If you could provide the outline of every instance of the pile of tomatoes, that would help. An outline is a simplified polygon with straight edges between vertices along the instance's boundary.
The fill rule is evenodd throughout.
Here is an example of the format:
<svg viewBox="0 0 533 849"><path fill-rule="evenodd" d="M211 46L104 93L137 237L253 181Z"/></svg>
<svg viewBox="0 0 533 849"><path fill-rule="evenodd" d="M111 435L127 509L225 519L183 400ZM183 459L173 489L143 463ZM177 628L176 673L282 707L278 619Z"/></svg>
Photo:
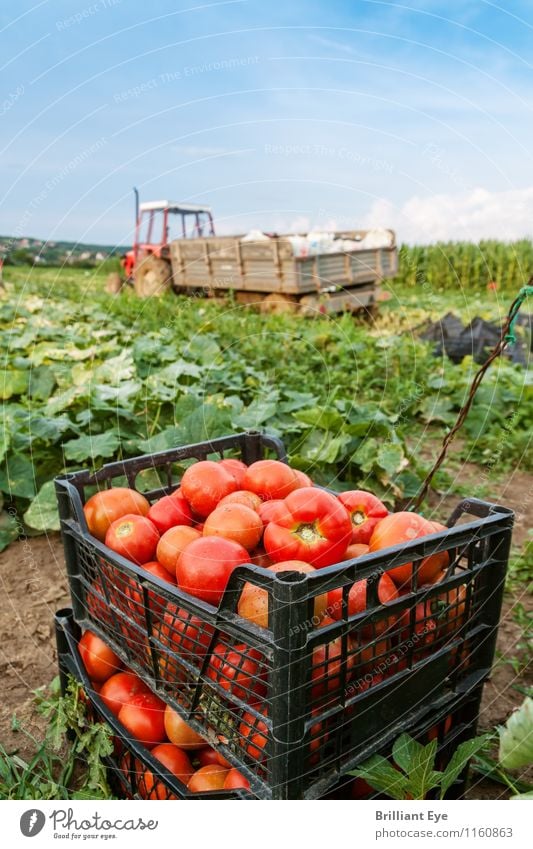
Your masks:
<svg viewBox="0 0 533 849"><path fill-rule="evenodd" d="M108 547L152 575L213 606L219 605L234 568L250 562L276 574L285 571L308 573L373 552L404 545L445 528L412 512L391 513L374 494L357 489L336 495L314 486L309 476L277 460L261 460L248 466L236 459L197 462L188 467L177 490L150 505L142 495L130 489L114 488L97 493L83 507L89 531ZM465 608L462 586L417 605L414 614L408 608L403 614L387 615L350 633L346 642L339 637L312 648L309 702L311 718L339 698L340 687L356 680L363 690L406 666L397 645L414 637L429 652L431 644L462 624ZM268 669L262 653L221 633L213 646L213 628L189 612L160 598L158 603L163 606L152 632L160 644L204 671L207 680L215 682L231 709L239 710L238 739L249 758L264 763L268 734L266 701ZM311 627L325 628L367 609L367 579L354 581L344 602L342 587L316 596ZM268 591L247 581L238 599L237 614L262 628L269 628L270 600ZM377 599L384 606L412 590L413 563L405 563L378 576ZM448 551L428 555L418 566L418 586L431 585L443 579L450 562ZM137 718L144 708L134 700L158 699L151 694L137 693L130 705L121 709L119 718L134 736ZM143 601L138 586L126 584L127 616L143 626ZM327 740L327 730L318 720L308 739L307 757L312 765L318 757L321 745ZM169 652L160 662L160 677L179 686L183 682ZM156 747L180 744L166 728L169 743L160 738L165 733L160 719L158 739L148 740ZM222 764L201 763L206 775ZM161 704L159 711L168 716L171 709ZM376 670L376 656L386 661Z"/></svg>
<svg viewBox="0 0 533 849"><path fill-rule="evenodd" d="M85 631L79 642L79 653L91 682L91 688L125 728L126 733L150 750L153 757L160 761L164 768L193 793L221 790L250 789L248 780L181 718L179 714L152 692L138 676L123 667L121 660L102 639L90 631ZM135 760L136 788L142 799L170 799L175 798L158 778L146 766ZM122 743L118 738L115 742L115 751L124 770L131 769L131 763L122 749Z"/></svg>
<svg viewBox="0 0 533 849"><path fill-rule="evenodd" d="M308 571L325 567L367 553L406 543L445 528L414 513L401 512L390 514L384 504L370 492L354 490L336 496L314 486L306 474L276 460L260 460L248 466L236 459L224 459L217 462L208 460L195 463L187 469L177 490L151 505L141 494L131 489L115 488L99 492L86 502L84 511L89 531L112 550L157 576L179 586L182 590L215 606L219 604L232 572L238 565L251 562L275 571L286 569ZM425 558L419 569L418 584L432 583L441 575L448 562L446 553ZM261 599L249 589L238 610L241 615L263 625L267 624ZM406 564L389 571L384 585L392 582L399 591L409 586L413 564Z"/></svg>

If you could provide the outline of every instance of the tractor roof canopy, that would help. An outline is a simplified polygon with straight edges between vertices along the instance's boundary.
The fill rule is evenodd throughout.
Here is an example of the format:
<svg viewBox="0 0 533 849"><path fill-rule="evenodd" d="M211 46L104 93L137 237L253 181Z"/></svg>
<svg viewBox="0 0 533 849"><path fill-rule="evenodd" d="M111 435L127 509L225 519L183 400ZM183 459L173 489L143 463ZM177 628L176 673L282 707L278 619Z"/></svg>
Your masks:
<svg viewBox="0 0 533 849"><path fill-rule="evenodd" d="M167 200L160 200L158 201L154 201L142 202L139 207L140 212L155 211L161 211L166 210L172 213L181 214L195 214L206 213L211 214L211 208L198 205L178 203Z"/></svg>

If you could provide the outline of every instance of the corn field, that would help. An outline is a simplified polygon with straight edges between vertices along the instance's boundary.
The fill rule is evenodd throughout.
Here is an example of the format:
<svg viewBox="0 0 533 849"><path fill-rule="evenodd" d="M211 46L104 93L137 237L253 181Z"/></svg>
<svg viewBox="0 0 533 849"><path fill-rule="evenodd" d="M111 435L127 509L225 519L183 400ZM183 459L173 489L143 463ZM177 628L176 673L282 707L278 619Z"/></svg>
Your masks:
<svg viewBox="0 0 533 849"><path fill-rule="evenodd" d="M527 238L513 242L503 242L495 240L482 241L477 244L466 242L437 243L429 246L411 246L403 245L400 250L400 260L399 273L395 279L397 283L419 287L426 284L435 290L456 290L461 288L483 290L490 284L495 284L498 289L516 289L525 284L533 272L533 242Z"/></svg>

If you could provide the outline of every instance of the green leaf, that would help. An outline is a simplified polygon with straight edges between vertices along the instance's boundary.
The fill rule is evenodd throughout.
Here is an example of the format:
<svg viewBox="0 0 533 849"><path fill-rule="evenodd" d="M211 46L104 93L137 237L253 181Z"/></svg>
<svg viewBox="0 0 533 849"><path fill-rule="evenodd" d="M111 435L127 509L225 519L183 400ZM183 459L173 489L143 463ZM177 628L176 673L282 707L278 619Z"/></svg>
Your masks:
<svg viewBox="0 0 533 849"><path fill-rule="evenodd" d="M4 550L10 543L18 537L20 529L16 518L6 511L0 511L0 551Z"/></svg>
<svg viewBox="0 0 533 849"><path fill-rule="evenodd" d="M410 762L410 766L408 776L408 790L414 799L425 799L427 794L430 789L438 785L441 774L433 770L437 748L437 741L436 739L414 751Z"/></svg>
<svg viewBox="0 0 533 849"><path fill-rule="evenodd" d="M521 706L511 714L505 726L499 729L500 738L499 757L501 764L507 769L515 769L533 764L533 698L526 697Z"/></svg>
<svg viewBox="0 0 533 849"><path fill-rule="evenodd" d="M232 419L232 425L236 430L251 429L258 429L276 414L278 405L278 398L276 394L276 397L266 398L257 397L249 405Z"/></svg>
<svg viewBox="0 0 533 849"><path fill-rule="evenodd" d="M111 430L101 434L82 436L68 441L63 445L65 456L68 460L81 461L88 459L99 458L107 458L115 455L120 445L120 439L115 431Z"/></svg>
<svg viewBox="0 0 533 849"><path fill-rule="evenodd" d="M392 755L395 762L405 773L409 773L415 754L420 752L424 747L412 738L408 733L403 733L395 742L392 751Z"/></svg>
<svg viewBox="0 0 533 849"><path fill-rule="evenodd" d="M29 434L32 438L39 439L50 442L55 442L59 440L63 433L70 429L76 430L67 415L54 417L37 416L29 418L27 425Z"/></svg>
<svg viewBox="0 0 533 849"><path fill-rule="evenodd" d="M533 790L527 792L519 794L513 795L510 798L510 800L533 800Z"/></svg>
<svg viewBox="0 0 533 849"><path fill-rule="evenodd" d="M376 460L378 464L386 473L390 477L401 470L407 463L402 446L397 443L383 443L378 450Z"/></svg>
<svg viewBox="0 0 533 849"><path fill-rule="evenodd" d="M35 494L35 485L34 481L35 475L32 463L24 456L17 454L11 454L6 458L5 467L0 469L0 491L13 496L18 496L24 498L32 498Z"/></svg>
<svg viewBox="0 0 533 849"><path fill-rule="evenodd" d="M312 427L316 427L325 430L330 430L339 431L343 426L344 422L343 418L337 411L323 407L315 407L307 410L299 410L293 413L294 418L299 421Z"/></svg>
<svg viewBox="0 0 533 849"><path fill-rule="evenodd" d="M29 397L38 400L44 400L50 397L56 382L54 374L51 368L47 366L39 366L31 370L30 374L28 392Z"/></svg>
<svg viewBox="0 0 533 849"><path fill-rule="evenodd" d="M40 531L54 530L55 531L60 529L60 525L54 483L53 481L47 481L41 488L24 515L24 520L30 527Z"/></svg>
<svg viewBox="0 0 533 849"><path fill-rule="evenodd" d="M484 735L461 743L457 748L444 771L441 781L441 789L440 798L443 799L445 794L462 772L471 758L485 746L491 735Z"/></svg>
<svg viewBox="0 0 533 849"><path fill-rule="evenodd" d="M408 783L406 776L394 768L386 759L379 755L374 755L359 768L350 772L351 775L363 778L374 789L379 792L384 793L394 799L400 800L405 799L406 790Z"/></svg>
<svg viewBox="0 0 533 849"><path fill-rule="evenodd" d="M11 443L11 431L10 424L5 415L3 413L0 434L0 461L2 461L5 455L8 450Z"/></svg>
<svg viewBox="0 0 533 849"><path fill-rule="evenodd" d="M117 403L126 404L130 403L131 396L138 394L142 387L140 383L134 380L129 380L114 386L106 384L96 384L91 387L91 397L94 403L112 401Z"/></svg>
<svg viewBox="0 0 533 849"><path fill-rule="evenodd" d="M177 447L181 444L181 431L175 426L169 426L160 432L147 439L141 439L137 441L138 450L144 453L154 453Z"/></svg>
<svg viewBox="0 0 533 849"><path fill-rule="evenodd" d="M5 370L0 378L0 399L5 400L9 399L14 395L20 395L26 392L29 382L29 375L28 371L18 370Z"/></svg>

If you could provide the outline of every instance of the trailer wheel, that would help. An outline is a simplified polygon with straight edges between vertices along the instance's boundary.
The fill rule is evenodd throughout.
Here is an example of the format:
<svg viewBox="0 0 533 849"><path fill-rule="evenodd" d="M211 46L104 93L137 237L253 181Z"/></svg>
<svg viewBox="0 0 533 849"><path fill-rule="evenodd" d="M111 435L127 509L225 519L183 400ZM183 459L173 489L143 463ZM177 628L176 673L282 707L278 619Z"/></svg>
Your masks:
<svg viewBox="0 0 533 849"><path fill-rule="evenodd" d="M143 298L160 295L169 290L171 285L171 267L168 262L149 254L141 263L135 271L134 284L134 288L137 295Z"/></svg>
<svg viewBox="0 0 533 849"><path fill-rule="evenodd" d="M121 290L124 284L124 281L121 276L118 272L111 272L108 276L106 284L106 292L110 294L118 294Z"/></svg>
<svg viewBox="0 0 533 849"><path fill-rule="evenodd" d="M294 313L298 308L298 302L295 296L291 296L278 293L272 293L264 298L260 305L260 309L262 313L278 314L287 313Z"/></svg>

